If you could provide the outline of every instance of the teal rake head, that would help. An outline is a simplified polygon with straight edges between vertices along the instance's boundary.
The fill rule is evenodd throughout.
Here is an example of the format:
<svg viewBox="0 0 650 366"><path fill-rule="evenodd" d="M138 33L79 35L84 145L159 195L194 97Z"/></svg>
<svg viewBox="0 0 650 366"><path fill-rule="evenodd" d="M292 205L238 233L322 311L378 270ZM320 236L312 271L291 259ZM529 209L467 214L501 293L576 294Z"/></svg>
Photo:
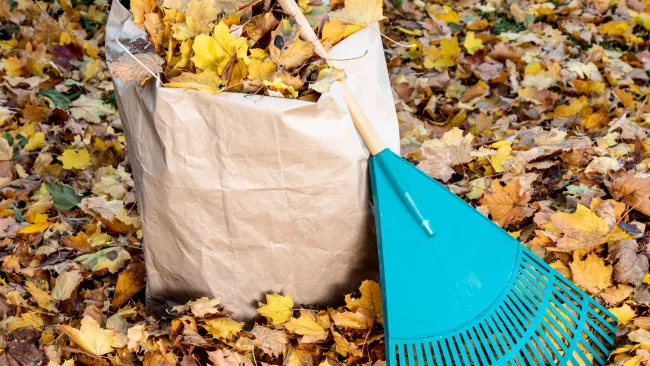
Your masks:
<svg viewBox="0 0 650 366"><path fill-rule="evenodd" d="M507 233L444 187L386 148L370 160L370 166L378 234L386 333L387 361L390 366L461 365L577 365L605 364L614 341L616 320L610 312L519 243Z"/></svg>

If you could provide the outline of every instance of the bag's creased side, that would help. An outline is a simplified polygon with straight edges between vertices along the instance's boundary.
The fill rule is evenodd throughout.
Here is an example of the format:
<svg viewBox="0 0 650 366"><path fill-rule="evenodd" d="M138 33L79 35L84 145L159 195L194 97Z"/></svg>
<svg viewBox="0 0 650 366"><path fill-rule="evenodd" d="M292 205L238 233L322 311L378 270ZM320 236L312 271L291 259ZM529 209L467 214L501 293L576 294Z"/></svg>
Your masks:
<svg viewBox="0 0 650 366"><path fill-rule="evenodd" d="M116 94L126 135L143 225L148 280L147 289L148 306L158 311L200 296L217 297L241 319L251 317L264 292L280 292L292 295L297 303L332 303L341 300L339 295L358 287L360 280L377 277L376 250L370 231L371 215L368 202L367 154L355 130L336 86L316 103L286 99L229 93L214 95L192 90L165 88L150 81L144 87L115 80ZM366 94L366 103L386 103L394 117L392 98L364 79L378 80L387 75L381 48L367 55L370 66L363 73L350 75L350 82L356 92ZM110 62L122 53L112 40L116 36L128 43L144 35L130 20L130 13L115 0L107 28L107 56ZM388 142L398 147L397 123L390 113L375 106L374 111ZM374 44L360 31L357 50Z"/></svg>

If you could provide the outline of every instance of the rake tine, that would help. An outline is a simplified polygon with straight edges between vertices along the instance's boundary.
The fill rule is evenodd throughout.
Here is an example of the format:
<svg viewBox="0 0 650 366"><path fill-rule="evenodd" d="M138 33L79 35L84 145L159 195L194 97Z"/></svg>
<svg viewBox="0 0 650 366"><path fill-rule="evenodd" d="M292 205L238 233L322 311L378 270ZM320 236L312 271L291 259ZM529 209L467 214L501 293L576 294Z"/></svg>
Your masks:
<svg viewBox="0 0 650 366"><path fill-rule="evenodd" d="M400 366L407 366L406 359L405 351L406 350L402 349L402 345L397 345L399 352L398 352L400 364ZM412 366L411 364L410 366Z"/></svg>
<svg viewBox="0 0 650 366"><path fill-rule="evenodd" d="M416 362L418 366L424 366L425 364L425 358L422 351L423 345L422 343L415 343L414 342L413 347L415 351Z"/></svg>
<svg viewBox="0 0 650 366"><path fill-rule="evenodd" d="M470 331L473 331L473 336L475 348L477 349L477 352L482 364L485 365L489 365L492 361L487 348L484 341L480 335L478 330L473 326Z"/></svg>
<svg viewBox="0 0 650 366"><path fill-rule="evenodd" d="M597 326L594 322L585 315L585 319L580 319L576 319L574 315L570 313L565 311L566 316L577 325L580 324L580 320L582 320L587 323L599 333L601 337L605 338L609 338L609 335L603 332L601 328ZM596 335L591 332L587 332L587 334L591 340L599 344L600 340L596 336ZM558 304L558 308L560 305L556 300L552 300L553 302ZM607 352L605 347L604 352Z"/></svg>
<svg viewBox="0 0 650 366"><path fill-rule="evenodd" d="M472 347L471 351L471 358L475 365L480 365L485 364L485 360L482 358L481 353L482 352L480 347L477 343L475 337L473 337L470 329L466 329L468 330L465 330L465 336L469 341L470 342Z"/></svg>
<svg viewBox="0 0 650 366"><path fill-rule="evenodd" d="M445 361L445 365L452 365L452 358L450 352L450 348L448 343L448 339L443 339L441 343L442 350L444 359Z"/></svg>
<svg viewBox="0 0 650 366"><path fill-rule="evenodd" d="M408 365L411 366L415 366L417 365L415 361L415 356L413 353L413 344L406 343L404 346L404 347L406 351L406 355L409 363Z"/></svg>
<svg viewBox="0 0 650 366"><path fill-rule="evenodd" d="M474 341L469 334L469 330L468 332L466 329L464 333L461 332L461 336L463 340L463 341L467 348L468 350L470 360L471 358L471 363L475 365L479 365L481 363L480 362L476 355L477 351L476 347L475 346Z"/></svg>
<svg viewBox="0 0 650 366"><path fill-rule="evenodd" d="M523 333L519 333L513 325L511 320L506 315L503 309L500 306L495 309L495 314L498 319L500 323L506 330L505 335L508 339L510 343L514 345L517 344L517 339L524 335Z"/></svg>
<svg viewBox="0 0 650 366"><path fill-rule="evenodd" d="M539 343L538 346L541 349L544 356L548 363L553 363L554 357L555 356L551 354L547 348L552 347L547 344L547 338L540 335L541 332L537 331L536 330L535 335L538 337L537 342Z"/></svg>
<svg viewBox="0 0 650 366"><path fill-rule="evenodd" d="M465 365L469 364L468 353L467 347L462 337L462 333L459 333L455 335L454 334L453 338L455 345L459 352L459 354L462 360L461 365Z"/></svg>
<svg viewBox="0 0 650 366"><path fill-rule="evenodd" d="M422 345L422 349L423 347L426 358L426 362L428 366L433 366L435 363L435 361L432 356L431 351L431 342L427 342L429 343L423 343Z"/></svg>
<svg viewBox="0 0 650 366"><path fill-rule="evenodd" d="M495 350L500 350L500 353L497 358L500 358L509 351L510 348L505 336L500 328L497 323L496 324L491 316L487 316L485 320L486 327L491 330L492 337L495 342Z"/></svg>
<svg viewBox="0 0 650 366"><path fill-rule="evenodd" d="M436 362L437 365L444 365L441 354L440 355L439 341L440 340L432 342L432 346L434 351Z"/></svg>
<svg viewBox="0 0 650 366"><path fill-rule="evenodd" d="M477 335L480 340L481 347L483 348L485 356L488 358L489 362L488 364L492 364L495 361L492 353L491 352L491 345L488 340L485 339L484 333L479 323L473 327L473 328Z"/></svg>
<svg viewBox="0 0 650 366"><path fill-rule="evenodd" d="M545 330L544 334L550 334L555 342L556 346L553 346L553 342L550 342L547 337L545 338L548 342L552 349L557 350L556 356L560 359L563 357L562 353L566 354L568 348L564 341L565 337L563 338L558 335L561 332L557 329L559 325L551 325L553 322L553 317L547 314L543 317L546 319L546 324L542 324Z"/></svg>
<svg viewBox="0 0 650 366"><path fill-rule="evenodd" d="M587 349L587 350L591 356L597 359L598 359L599 363L604 363L605 361L600 355L600 353L595 350L594 349L589 343L588 341L584 340L584 338L579 342L578 343L580 344ZM593 342L596 343L600 343L598 342Z"/></svg>

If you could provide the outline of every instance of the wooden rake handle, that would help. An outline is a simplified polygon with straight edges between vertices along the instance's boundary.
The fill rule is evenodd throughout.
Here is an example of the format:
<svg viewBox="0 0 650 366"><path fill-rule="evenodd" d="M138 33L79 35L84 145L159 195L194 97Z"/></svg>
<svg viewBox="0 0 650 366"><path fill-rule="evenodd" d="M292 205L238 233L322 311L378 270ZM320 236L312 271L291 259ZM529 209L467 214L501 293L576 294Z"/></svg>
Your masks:
<svg viewBox="0 0 650 366"><path fill-rule="evenodd" d="M355 127L367 146L369 151L372 155L376 155L386 148L376 133L362 109L349 88L344 82L341 82L342 93ZM294 17L300 28L300 34L303 39L313 44L315 48L315 52L320 56L327 59L327 52L320 41L296 2L293 0L278 0L279 4L286 13Z"/></svg>

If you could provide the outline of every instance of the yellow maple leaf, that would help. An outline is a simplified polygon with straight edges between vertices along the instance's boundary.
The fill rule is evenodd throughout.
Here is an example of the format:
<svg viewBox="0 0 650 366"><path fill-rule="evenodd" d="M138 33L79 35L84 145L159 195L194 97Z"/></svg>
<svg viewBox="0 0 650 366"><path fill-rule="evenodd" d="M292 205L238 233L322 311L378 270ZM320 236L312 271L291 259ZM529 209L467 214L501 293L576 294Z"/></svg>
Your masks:
<svg viewBox="0 0 650 366"><path fill-rule="evenodd" d="M439 48L435 46L429 46L425 51L425 59L424 66L430 69L434 68L439 71L443 71L450 67L455 65L455 57L461 53L457 37L455 36L448 39L446 38L441 40Z"/></svg>
<svg viewBox="0 0 650 366"><path fill-rule="evenodd" d="M209 33L210 29L209 24L215 20L219 11L215 5L216 0L192 0L187 5L185 16L187 25L194 35L203 33L205 34Z"/></svg>
<svg viewBox="0 0 650 366"><path fill-rule="evenodd" d="M338 18L345 23L352 24L358 23L371 24L384 19L383 12L383 4L382 0L345 0L344 8L329 13L330 19Z"/></svg>
<svg viewBox="0 0 650 366"><path fill-rule="evenodd" d="M284 296L277 294L266 294L266 298L267 304L259 307L256 311L271 320L271 324L274 325L282 324L288 321L293 312L294 303L290 295Z"/></svg>
<svg viewBox="0 0 650 366"><path fill-rule="evenodd" d="M196 37L192 46L195 55L190 59L198 69L217 71L220 76L224 68L235 54L240 59L248 62L247 54L248 46L245 38L242 37L234 38L230 33L227 25L223 21L214 27L214 32L211 37L203 34Z"/></svg>
<svg viewBox="0 0 650 366"><path fill-rule="evenodd" d="M228 318L218 318L214 319L208 319L204 320L205 324L201 326L206 329L214 338L222 338L226 340L232 340L239 334L243 327L244 323L235 321L235 320Z"/></svg>
<svg viewBox="0 0 650 366"><path fill-rule="evenodd" d="M480 38L476 38L474 32L469 31L471 32L467 32L466 37L463 43L464 46L469 54L473 55L475 52L483 47L483 43L481 39Z"/></svg>
<svg viewBox="0 0 650 366"><path fill-rule="evenodd" d="M68 32L62 32L59 39L59 44L62 45L66 45L72 43L74 40L73 36Z"/></svg>
<svg viewBox="0 0 650 366"><path fill-rule="evenodd" d="M346 328L363 330L365 329L369 329L373 326L374 322L374 318L364 307L358 307L354 312L348 311L340 312L332 311L332 319L337 326Z"/></svg>
<svg viewBox="0 0 650 366"><path fill-rule="evenodd" d="M327 338L328 333L327 329L319 323L317 317L310 311L301 309L299 318L291 318L285 325L285 329L295 334L306 336L308 337L309 341L313 342Z"/></svg>
<svg viewBox="0 0 650 366"><path fill-rule="evenodd" d="M615 316L620 324L627 324L637 316L636 311L627 304L623 304L622 306L614 308L607 309Z"/></svg>
<svg viewBox="0 0 650 366"><path fill-rule="evenodd" d="M134 19L134 23L141 26L144 24L146 14L151 13L156 9L157 5L156 0L132 0L130 3L130 9L133 15Z"/></svg>
<svg viewBox="0 0 650 366"><path fill-rule="evenodd" d="M6 327L6 331L11 332L17 329L27 327L31 327L40 330L44 327L45 323L41 315L36 312L30 312L23 313L20 317L14 318Z"/></svg>
<svg viewBox="0 0 650 366"><path fill-rule="evenodd" d="M624 21L619 22L613 21L608 22L598 26L598 30L602 35L619 36L625 35L630 29L628 23Z"/></svg>
<svg viewBox="0 0 650 366"><path fill-rule="evenodd" d="M170 82L165 84L166 87L175 88L186 88L199 90L215 94L220 92L226 84L219 76L216 71L210 70L206 70L199 73L184 72L180 75L171 79Z"/></svg>
<svg viewBox="0 0 650 366"><path fill-rule="evenodd" d="M16 231L16 234L26 234L24 235L30 234L39 233L43 232L49 228L50 224L51 223L47 222L45 223L33 224L22 228Z"/></svg>
<svg viewBox="0 0 650 366"><path fill-rule="evenodd" d="M538 73L538 72L542 70L542 66L541 63L537 62L535 62L535 63L527 65L525 69L525 75L534 75Z"/></svg>
<svg viewBox="0 0 650 366"><path fill-rule="evenodd" d="M25 151L32 151L47 146L45 133L41 132L37 132L29 139L27 144L24 147Z"/></svg>
<svg viewBox="0 0 650 366"><path fill-rule="evenodd" d="M85 148L77 152L71 149L65 150L62 155L58 159L63 164L63 168L68 170L75 169L82 169L86 167L90 164L90 155L87 149Z"/></svg>
<svg viewBox="0 0 650 366"><path fill-rule="evenodd" d="M312 11L312 7L310 3L310 0L298 0L298 4L300 8L303 13L309 13Z"/></svg>
<svg viewBox="0 0 650 366"><path fill-rule="evenodd" d="M40 307L50 312L58 312L58 310L53 306L51 297L49 293L45 291L38 287L34 282L28 281L25 287L26 289L34 299Z"/></svg>
<svg viewBox="0 0 650 366"><path fill-rule="evenodd" d="M247 79L254 81L268 81L276 69L276 66L274 62L270 60L266 62L258 59L251 59L251 61L248 65L248 72Z"/></svg>
<svg viewBox="0 0 650 366"><path fill-rule="evenodd" d="M292 98L296 98L298 96L298 92L291 86L287 86L282 80L282 79L278 77L273 80L273 82L266 80L263 81L264 86L268 87L270 90L278 92L284 95L285 92L289 94Z"/></svg>
<svg viewBox="0 0 650 366"><path fill-rule="evenodd" d="M514 156L511 154L512 150L511 144L505 144L498 147L496 154L492 155L489 160L492 166L497 173L505 172L508 168L503 164L514 159Z"/></svg>
<svg viewBox="0 0 650 366"><path fill-rule="evenodd" d="M443 6L443 13L438 15L436 15L436 18L443 21L447 23L455 23L460 24L460 15L454 11L451 7L447 6Z"/></svg>
<svg viewBox="0 0 650 366"><path fill-rule="evenodd" d="M363 309L367 311L371 318L376 319L381 323L383 323L383 307L381 291L379 284L377 282L370 280L364 280L359 289L361 296L360 298L354 298L349 294L345 296L346 307L354 312L358 309Z"/></svg>
<svg viewBox="0 0 650 366"><path fill-rule="evenodd" d="M85 63L81 68L81 70L84 76L83 82L87 81L96 75L102 70L102 66L100 58L95 60L92 60Z"/></svg>
<svg viewBox="0 0 650 366"><path fill-rule="evenodd" d="M573 281L579 286L583 288L592 295L596 295L611 285L612 269L612 265L605 265L604 260L595 254L591 253L587 254L584 260L581 259L579 253L574 252L574 261L569 265L572 271Z"/></svg>
<svg viewBox="0 0 650 366"><path fill-rule="evenodd" d="M650 13L642 13L634 11L635 10L628 9L628 11L632 21L633 26L639 25L643 26L646 30L650 30Z"/></svg>
<svg viewBox="0 0 650 366"><path fill-rule="evenodd" d="M313 358L310 352L296 348L291 350L290 354L288 355L288 359L285 366L302 366L313 365Z"/></svg>
<svg viewBox="0 0 650 366"><path fill-rule="evenodd" d="M84 351L96 356L100 356L113 351L112 343L115 343L115 330L110 330L102 329L95 319L89 316L85 316L81 321L81 326L79 330L68 325L58 325L57 328L64 333L77 345Z"/></svg>
<svg viewBox="0 0 650 366"><path fill-rule="evenodd" d="M332 333L336 346L336 352L343 356L347 356L349 354L359 357L362 355L362 350L357 346L354 343L350 342L343 336L339 333L334 331ZM330 365L325 361L322 361L328 366Z"/></svg>
<svg viewBox="0 0 650 366"><path fill-rule="evenodd" d="M145 15L145 19L144 26L146 30L150 37L150 39L157 51L160 51L164 41L164 36L165 26L161 18L160 13L149 13Z"/></svg>
<svg viewBox="0 0 650 366"><path fill-rule="evenodd" d="M321 41L325 47L325 48L329 48L351 34L365 27L363 23L348 24L344 24L340 19L336 18L326 22L323 28L321 36Z"/></svg>
<svg viewBox="0 0 650 366"><path fill-rule="evenodd" d="M578 203L577 207L575 212L570 214L562 212L555 213L551 217L551 223L565 234L557 243L558 247L564 249L587 249L607 242L609 238L610 229L607 224L607 222L599 217L588 208Z"/></svg>
<svg viewBox="0 0 650 366"><path fill-rule="evenodd" d="M180 48L181 56L173 67L175 69L184 69L188 67L191 59L192 53L192 49L194 41L193 39L189 39L182 42Z"/></svg>
<svg viewBox="0 0 650 366"><path fill-rule="evenodd" d="M2 59L3 67L7 76L21 76L23 72L23 67L26 66L27 62L14 56L10 56L12 57L7 57Z"/></svg>
<svg viewBox="0 0 650 366"><path fill-rule="evenodd" d="M583 96L579 98L572 99L568 105L563 105L559 106L554 110L553 115L557 117L567 118L578 114L582 109L588 105L587 99Z"/></svg>
<svg viewBox="0 0 650 366"><path fill-rule="evenodd" d="M456 36L451 37L453 38L446 38L441 40L440 42L441 52L443 56L453 56L458 55L462 52L459 46L458 40Z"/></svg>

